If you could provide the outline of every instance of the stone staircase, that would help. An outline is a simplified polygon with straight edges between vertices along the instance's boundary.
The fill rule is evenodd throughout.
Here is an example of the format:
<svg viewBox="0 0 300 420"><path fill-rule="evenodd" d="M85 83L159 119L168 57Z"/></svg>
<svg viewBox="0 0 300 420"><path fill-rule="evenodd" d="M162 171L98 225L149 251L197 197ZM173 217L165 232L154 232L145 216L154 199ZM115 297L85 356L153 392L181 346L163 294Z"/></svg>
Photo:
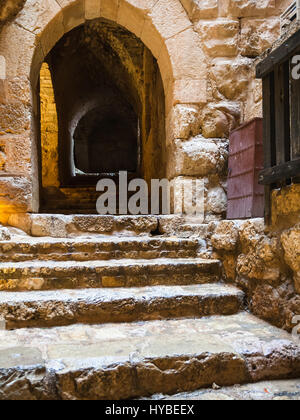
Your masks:
<svg viewBox="0 0 300 420"><path fill-rule="evenodd" d="M155 219L147 218L109 220L115 228L103 229L108 220L100 217L80 216L80 235L74 235L74 221L60 216L49 219L49 215L35 218L34 229L54 236L34 237L15 231L10 240L0 241L0 312L2 329L0 333L0 399L117 399L147 397L157 393L170 394L193 391L213 385L227 386L264 380L296 378L300 377L300 343L288 334L257 319L246 311L244 293L236 288L222 283L220 261L200 258L201 241L196 237L183 238L173 235L152 236L155 226ZM43 220L44 228L35 226ZM68 233L59 238L59 231ZM32 231L32 220L28 229Z"/></svg>

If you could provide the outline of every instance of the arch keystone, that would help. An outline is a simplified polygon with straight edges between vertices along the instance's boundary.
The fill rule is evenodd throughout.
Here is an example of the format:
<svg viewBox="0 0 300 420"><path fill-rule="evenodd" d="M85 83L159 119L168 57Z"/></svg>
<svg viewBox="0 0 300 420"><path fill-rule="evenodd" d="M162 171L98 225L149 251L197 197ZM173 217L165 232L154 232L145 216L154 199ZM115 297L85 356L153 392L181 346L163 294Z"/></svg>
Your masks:
<svg viewBox="0 0 300 420"><path fill-rule="evenodd" d="M105 18L106 19L111 20L115 22L117 21L118 13L118 7L119 3L118 0L101 0L100 11L101 17Z"/></svg>
<svg viewBox="0 0 300 420"><path fill-rule="evenodd" d="M101 1L102 0L85 0L85 18L86 20L90 20L95 19L100 17Z"/></svg>

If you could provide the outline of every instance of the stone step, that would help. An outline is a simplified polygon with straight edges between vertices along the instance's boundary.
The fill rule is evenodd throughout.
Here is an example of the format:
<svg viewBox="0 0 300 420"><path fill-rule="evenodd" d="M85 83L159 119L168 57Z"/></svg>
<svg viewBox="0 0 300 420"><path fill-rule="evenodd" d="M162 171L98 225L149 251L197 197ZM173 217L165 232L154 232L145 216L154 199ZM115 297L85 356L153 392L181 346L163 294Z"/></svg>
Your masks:
<svg viewBox="0 0 300 420"><path fill-rule="evenodd" d="M19 262L33 260L77 261L121 259L127 258L134 259L177 258L196 258L200 247L197 239L159 238L142 237L124 238L79 238L75 239L39 238L24 237L8 241L4 241L0 242L0 262Z"/></svg>
<svg viewBox="0 0 300 420"><path fill-rule="evenodd" d="M287 333L269 325L245 312L230 316L215 316L199 319L165 320L134 323L90 325L78 324L70 326L41 329L24 329L13 331L0 331L0 399L12 399L97 400L130 399L149 396L160 393L169 395L211 387L214 383L224 386L269 380L296 378L300 377L300 342Z"/></svg>
<svg viewBox="0 0 300 420"><path fill-rule="evenodd" d="M0 263L0 290L18 291L33 290L47 290L83 288L116 287L132 287L162 285L181 285L200 284L218 282L220 278L220 262L216 260L190 259L172 259L163 258L151 260L121 260L77 262L73 261L30 261L14 263Z"/></svg>
<svg viewBox="0 0 300 420"><path fill-rule="evenodd" d="M60 238L77 237L80 235L86 235L140 236L151 235L151 233L157 231L159 223L159 216L109 216L91 214L87 215L79 214L74 215L54 214L17 214L11 216L8 221L9 225L23 230L28 234L37 237L49 237Z"/></svg>
<svg viewBox="0 0 300 420"><path fill-rule="evenodd" d="M80 236L94 235L103 236L124 236L128 237L137 236L156 236L160 235L169 236L175 236L187 238L193 236L204 239L209 233L210 228L208 224L204 224L192 223L193 217L188 223L184 216L174 215L157 215L117 216L93 214L69 214L69 210L66 209L63 214L59 214L56 207L56 211L52 214L41 213L37 214L12 214L8 221L8 225L18 228L35 237L72 238Z"/></svg>
<svg viewBox="0 0 300 420"><path fill-rule="evenodd" d="M103 323L130 322L172 318L199 317L218 314L223 315L231 315L243 309L244 293L235 287L218 284L211 285L173 286L158 286L141 288L105 289L94 289L30 292L0 292L0 318L6 322L6 328L11 329L29 327L41 327L62 326L77 323Z"/></svg>
<svg viewBox="0 0 300 420"><path fill-rule="evenodd" d="M188 400L199 401L228 401L232 400L243 401L269 401L296 400L300 401L300 378L295 379L266 381L251 384L237 385L226 387L221 387L218 389L203 389L191 392L180 393L175 395L165 395L159 394L145 399L147 400L184 401Z"/></svg>

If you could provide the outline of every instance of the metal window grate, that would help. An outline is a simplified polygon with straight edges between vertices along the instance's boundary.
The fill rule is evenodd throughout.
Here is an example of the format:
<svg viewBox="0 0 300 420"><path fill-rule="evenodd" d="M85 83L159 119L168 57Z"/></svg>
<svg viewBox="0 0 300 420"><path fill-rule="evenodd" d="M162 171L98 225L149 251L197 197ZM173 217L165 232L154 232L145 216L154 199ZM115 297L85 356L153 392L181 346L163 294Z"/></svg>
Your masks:
<svg viewBox="0 0 300 420"><path fill-rule="evenodd" d="M272 189L300 182L300 80L292 77L293 56L300 55L300 30L298 30L279 47L257 65L256 72L258 77L263 79L264 136L264 145L265 169L260 173L259 180L262 185L265 185L266 191L266 218L270 219L271 203L270 198Z"/></svg>
<svg viewBox="0 0 300 420"><path fill-rule="evenodd" d="M292 2L292 3L281 16L281 32L284 33L292 22L300 20L300 0L297 0Z"/></svg>

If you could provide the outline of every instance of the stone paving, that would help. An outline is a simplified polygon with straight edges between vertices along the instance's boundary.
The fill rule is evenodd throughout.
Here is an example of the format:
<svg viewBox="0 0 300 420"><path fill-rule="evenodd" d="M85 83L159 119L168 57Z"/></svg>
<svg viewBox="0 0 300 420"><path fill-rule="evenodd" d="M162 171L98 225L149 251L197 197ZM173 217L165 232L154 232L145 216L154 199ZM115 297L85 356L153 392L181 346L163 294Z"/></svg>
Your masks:
<svg viewBox="0 0 300 420"><path fill-rule="evenodd" d="M193 392L177 394L172 396L154 395L151 399L158 400L196 400L268 400L278 401L285 400L300 400L300 379L291 379L293 380L266 381L253 384L239 385L232 387L226 387L218 389L206 389ZM219 388L217 385L215 388Z"/></svg>
<svg viewBox="0 0 300 420"><path fill-rule="evenodd" d="M145 397L159 393L172 394L210 387L215 383L221 386L226 386L270 379L286 379L300 376L300 343L288 334L261 321L246 313L230 316L213 316L208 318L156 321L123 324L85 325L78 324L67 327L59 327L47 329L24 329L13 331L0 331L0 399L123 399Z"/></svg>

